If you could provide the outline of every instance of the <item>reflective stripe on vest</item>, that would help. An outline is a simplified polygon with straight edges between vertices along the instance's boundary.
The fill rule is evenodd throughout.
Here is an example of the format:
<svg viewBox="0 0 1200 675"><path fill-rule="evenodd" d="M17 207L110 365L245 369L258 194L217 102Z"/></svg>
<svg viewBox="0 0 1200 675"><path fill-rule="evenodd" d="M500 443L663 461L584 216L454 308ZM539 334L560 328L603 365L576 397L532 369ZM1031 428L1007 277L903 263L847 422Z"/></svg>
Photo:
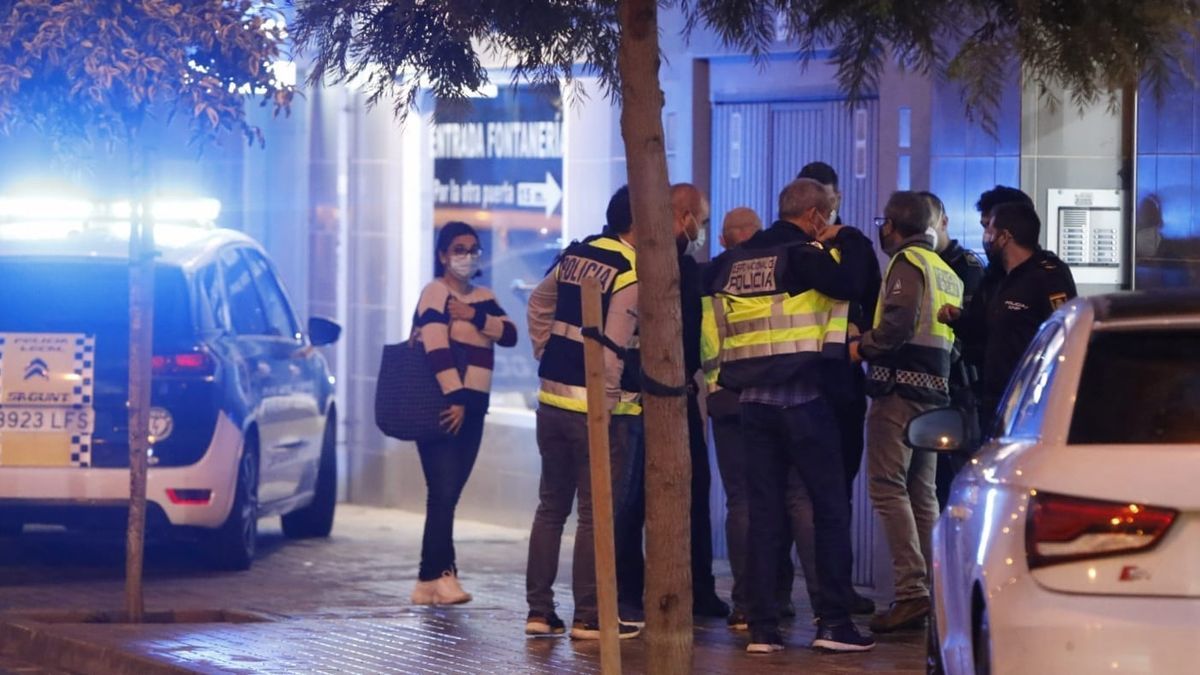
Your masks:
<svg viewBox="0 0 1200 675"><path fill-rule="evenodd" d="M736 253L713 289L718 291L711 304L716 321L720 347L718 377L723 386L742 387L781 383L794 375L809 360L823 357L845 358L849 308L849 302L833 299L813 289L792 293L787 288L789 252L793 246L820 246L812 242L798 242L777 247ZM832 257L840 263L840 252L831 251Z"/></svg>
<svg viewBox="0 0 1200 675"><path fill-rule="evenodd" d="M873 325L876 329L882 322L884 303L887 290L887 280L896 261L902 256L922 272L924 289L913 335L897 354L879 359L872 363L868 371L868 379L873 382L888 385L894 384L899 391L919 394L923 390L941 393L949 393L949 357L955 339L952 327L937 321L938 310L945 304L962 307L963 284L959 278L936 252L920 246L910 246L893 256L885 273L885 283L881 288Z"/></svg>
<svg viewBox="0 0 1200 675"><path fill-rule="evenodd" d="M538 397L539 402L554 407L570 411L584 413L588 411L586 387L579 387L542 379ZM637 395L627 392L622 392L621 398L614 406L612 414L617 415L641 415L642 407L636 399Z"/></svg>
<svg viewBox="0 0 1200 675"><path fill-rule="evenodd" d="M718 317L716 311L723 311L723 304L710 296L704 296L701 300L702 305L701 328L701 341L700 350L703 370L706 387L710 394L721 389L717 383L720 369L720 350L723 337L724 316Z"/></svg>
<svg viewBox="0 0 1200 675"><path fill-rule="evenodd" d="M720 363L725 363L758 357L809 352L823 352L826 348L845 344L848 327L849 302L836 301L814 290L810 290L797 295L780 294L762 297L740 298L722 295L714 302L721 304L727 332L721 344Z"/></svg>
<svg viewBox="0 0 1200 675"><path fill-rule="evenodd" d="M581 322L582 307L572 307L564 314L557 313L549 333L560 342L548 344L547 349L559 350L556 368L539 367L541 384L538 395L539 401L545 405L576 412L587 412L587 390L583 383L583 344L582 327L572 322L578 318ZM628 268L616 274L604 290L603 308L607 309L609 297L637 282L636 269L636 253L632 247L612 237L597 237L567 251L572 257L590 259L585 247L590 247L621 256ZM641 413L640 392L623 391L612 413L620 415L636 415ZM560 263L555 275L560 284L577 285L582 277L590 275L586 260L578 266L565 271ZM623 346L630 350L637 350L636 334L630 344ZM571 300L581 302L578 292L572 288ZM613 262L611 256L600 256L608 261L610 269ZM547 355L543 354L543 367L547 362ZM564 295L560 289L560 302L564 301ZM570 321L559 318L570 315ZM563 383L560 378L570 380Z"/></svg>

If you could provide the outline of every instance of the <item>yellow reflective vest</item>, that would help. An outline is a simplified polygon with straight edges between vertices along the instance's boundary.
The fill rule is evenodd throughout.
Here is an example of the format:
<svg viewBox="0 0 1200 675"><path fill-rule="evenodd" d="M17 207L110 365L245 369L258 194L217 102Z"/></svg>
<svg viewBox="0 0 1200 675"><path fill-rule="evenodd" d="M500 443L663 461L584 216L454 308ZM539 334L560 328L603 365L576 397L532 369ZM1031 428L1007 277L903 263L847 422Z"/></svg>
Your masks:
<svg viewBox="0 0 1200 675"><path fill-rule="evenodd" d="M787 273L793 246L823 247L815 242L796 242L767 248L735 249L727 252L728 258L716 278L713 297L705 298L705 315L702 325L702 359L706 364L705 373L711 389L717 385L739 390L747 387L779 384L789 381L802 368L823 357L845 358L849 303L831 298L813 289L797 287ZM831 252L836 261L841 258L836 250ZM714 345L718 356L713 359Z"/></svg>
<svg viewBox="0 0 1200 675"><path fill-rule="evenodd" d="M924 287L913 335L908 342L895 351L870 362L868 373L867 392L874 397L895 393L907 399L942 404L949 402L949 377L954 337L953 329L937 320L938 310L945 304L962 307L963 285L957 274L935 252L921 246L909 246L894 255L888 265L877 305L873 326L878 327L882 321L887 279L897 261L903 258L920 270L924 278Z"/></svg>

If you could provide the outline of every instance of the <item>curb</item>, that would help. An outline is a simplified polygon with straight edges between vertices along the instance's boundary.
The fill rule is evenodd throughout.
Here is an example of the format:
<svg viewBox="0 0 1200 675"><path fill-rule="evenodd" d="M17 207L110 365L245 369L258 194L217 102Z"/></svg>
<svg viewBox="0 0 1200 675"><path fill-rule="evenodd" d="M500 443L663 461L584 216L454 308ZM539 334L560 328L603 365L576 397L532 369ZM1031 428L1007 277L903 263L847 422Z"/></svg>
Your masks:
<svg viewBox="0 0 1200 675"><path fill-rule="evenodd" d="M52 625L26 620L0 620L0 652L43 666L52 667L84 675L141 675L181 675L196 672L183 668L163 663L151 658L125 652L82 640L55 634Z"/></svg>

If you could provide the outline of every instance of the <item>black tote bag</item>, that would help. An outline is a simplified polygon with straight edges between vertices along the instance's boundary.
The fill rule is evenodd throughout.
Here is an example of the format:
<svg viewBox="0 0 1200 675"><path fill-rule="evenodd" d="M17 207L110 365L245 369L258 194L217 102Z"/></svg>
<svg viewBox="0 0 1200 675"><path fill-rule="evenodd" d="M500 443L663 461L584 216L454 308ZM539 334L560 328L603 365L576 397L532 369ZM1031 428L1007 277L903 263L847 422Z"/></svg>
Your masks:
<svg viewBox="0 0 1200 675"><path fill-rule="evenodd" d="M384 346L377 383L375 402L375 418L377 426L386 436L408 441L430 441L444 438L448 435L440 422L440 416L449 406L415 331L408 341Z"/></svg>

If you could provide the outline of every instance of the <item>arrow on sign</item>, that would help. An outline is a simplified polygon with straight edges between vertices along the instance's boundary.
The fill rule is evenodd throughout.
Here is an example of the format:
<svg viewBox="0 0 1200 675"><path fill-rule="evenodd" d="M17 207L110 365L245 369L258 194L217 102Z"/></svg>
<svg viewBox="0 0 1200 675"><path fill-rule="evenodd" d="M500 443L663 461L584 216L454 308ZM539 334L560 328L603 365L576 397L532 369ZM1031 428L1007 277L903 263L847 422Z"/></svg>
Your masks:
<svg viewBox="0 0 1200 675"><path fill-rule="evenodd" d="M562 190L550 173L546 171L544 183L521 182L517 183L517 207L544 208L547 218L554 213L562 199Z"/></svg>

